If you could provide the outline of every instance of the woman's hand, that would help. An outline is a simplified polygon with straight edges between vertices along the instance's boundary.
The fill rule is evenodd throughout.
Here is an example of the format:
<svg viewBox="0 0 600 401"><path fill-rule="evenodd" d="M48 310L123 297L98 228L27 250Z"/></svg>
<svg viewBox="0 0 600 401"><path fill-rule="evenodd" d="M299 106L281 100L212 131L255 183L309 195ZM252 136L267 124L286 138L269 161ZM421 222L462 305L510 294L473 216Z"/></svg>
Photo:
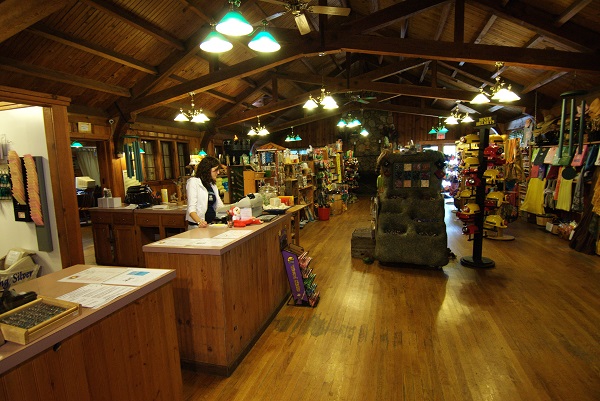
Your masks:
<svg viewBox="0 0 600 401"><path fill-rule="evenodd" d="M205 228L209 225L208 224L205 220L201 220L198 224L198 227L201 228Z"/></svg>

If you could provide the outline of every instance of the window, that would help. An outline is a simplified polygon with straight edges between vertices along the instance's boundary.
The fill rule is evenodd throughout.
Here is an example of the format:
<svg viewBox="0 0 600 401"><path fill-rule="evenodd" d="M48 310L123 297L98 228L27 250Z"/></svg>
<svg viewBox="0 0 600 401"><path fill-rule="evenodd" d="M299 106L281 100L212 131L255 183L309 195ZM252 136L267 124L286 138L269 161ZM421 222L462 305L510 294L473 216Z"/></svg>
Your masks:
<svg viewBox="0 0 600 401"><path fill-rule="evenodd" d="M173 179L173 165L172 161L171 142L161 142L162 158L163 162L164 174L164 179Z"/></svg>
<svg viewBox="0 0 600 401"><path fill-rule="evenodd" d="M144 176L146 181L156 180L156 170L154 152L155 141L150 141L142 140L140 146L140 148L145 152L141 154L142 158L142 163L144 171Z"/></svg>
<svg viewBox="0 0 600 401"><path fill-rule="evenodd" d="M190 154L188 148L188 144L179 142L177 144L178 159L179 175L179 176L183 176L187 175L185 169L188 164L189 166L189 160Z"/></svg>
<svg viewBox="0 0 600 401"><path fill-rule="evenodd" d="M174 140L156 139L141 139L139 148L143 151L141 156L144 175L144 182L153 181L171 180L176 179L180 176L185 175L185 170L188 165L190 160L189 149L189 143L185 142L179 142Z"/></svg>

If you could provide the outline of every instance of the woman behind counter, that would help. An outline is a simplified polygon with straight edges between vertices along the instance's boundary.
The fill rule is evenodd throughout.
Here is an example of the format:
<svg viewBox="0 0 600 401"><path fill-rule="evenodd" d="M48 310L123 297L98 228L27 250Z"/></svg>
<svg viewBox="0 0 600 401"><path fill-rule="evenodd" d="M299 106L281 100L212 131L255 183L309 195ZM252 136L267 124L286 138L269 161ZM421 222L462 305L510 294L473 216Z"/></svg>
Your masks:
<svg viewBox="0 0 600 401"><path fill-rule="evenodd" d="M187 196L187 206L186 219L188 223L188 230L200 227L206 227L216 218L216 210L224 204L219 196L219 192L216 185L216 181L221 165L217 158L210 156L205 156L198 164L194 166L194 172L186 184Z"/></svg>

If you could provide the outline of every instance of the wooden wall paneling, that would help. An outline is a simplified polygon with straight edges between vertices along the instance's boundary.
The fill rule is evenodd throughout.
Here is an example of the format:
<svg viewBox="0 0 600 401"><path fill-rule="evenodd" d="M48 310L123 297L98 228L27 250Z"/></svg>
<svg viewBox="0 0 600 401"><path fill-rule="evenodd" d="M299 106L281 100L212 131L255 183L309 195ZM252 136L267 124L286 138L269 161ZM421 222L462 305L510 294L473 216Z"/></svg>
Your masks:
<svg viewBox="0 0 600 401"><path fill-rule="evenodd" d="M155 162L156 180L165 180L163 157L162 144L161 138L155 138L156 147L155 152Z"/></svg>
<svg viewBox="0 0 600 401"><path fill-rule="evenodd" d="M189 150L190 154L194 154L195 151L197 155L197 153L201 150L201 143L200 138L192 137L188 138L185 139L189 139Z"/></svg>
<svg viewBox="0 0 600 401"><path fill-rule="evenodd" d="M114 186L112 167L112 161L114 153L111 147L113 143L110 139L106 141L97 141L96 144L98 164L101 182L96 184L103 188L110 188L114 197L120 197L124 198L123 194L124 190L119 190L115 184Z"/></svg>
<svg viewBox="0 0 600 401"><path fill-rule="evenodd" d="M53 105L43 109L44 121L45 125L49 164L54 202L54 211L56 219L61 260L63 268L77 264L84 263L84 258L78 207L76 193L68 127L68 121L66 107Z"/></svg>
<svg viewBox="0 0 600 401"><path fill-rule="evenodd" d="M122 197L122 200L124 203L125 193L123 175L123 171L126 170L125 162L124 157L111 159L111 168L112 176L111 180L112 184L112 187L110 187L113 197Z"/></svg>

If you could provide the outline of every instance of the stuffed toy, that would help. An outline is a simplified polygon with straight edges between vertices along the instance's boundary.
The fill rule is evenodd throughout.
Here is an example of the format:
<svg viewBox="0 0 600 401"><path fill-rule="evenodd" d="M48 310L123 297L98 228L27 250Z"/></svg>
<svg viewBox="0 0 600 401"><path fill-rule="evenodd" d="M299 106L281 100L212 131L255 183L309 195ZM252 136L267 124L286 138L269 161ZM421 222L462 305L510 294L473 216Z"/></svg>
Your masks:
<svg viewBox="0 0 600 401"><path fill-rule="evenodd" d="M235 220L233 222L233 226L236 227L246 227L247 225L256 224L260 224L264 223L260 220L254 217L252 217L252 218L244 220L239 220L241 219Z"/></svg>

